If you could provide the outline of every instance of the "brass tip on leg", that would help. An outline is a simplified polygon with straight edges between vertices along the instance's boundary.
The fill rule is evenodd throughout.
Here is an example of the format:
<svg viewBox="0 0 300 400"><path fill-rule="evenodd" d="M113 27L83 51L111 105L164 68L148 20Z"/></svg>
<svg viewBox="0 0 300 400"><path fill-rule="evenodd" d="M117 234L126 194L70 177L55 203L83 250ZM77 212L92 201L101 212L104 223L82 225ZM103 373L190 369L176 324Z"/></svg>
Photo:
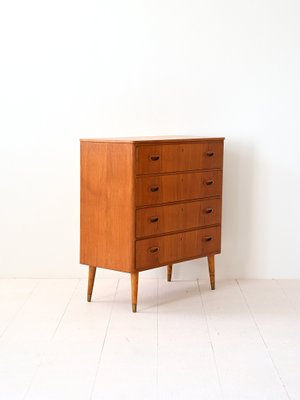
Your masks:
<svg viewBox="0 0 300 400"><path fill-rule="evenodd" d="M170 282L171 282L171 276L168 276L167 281Z"/></svg>
<svg viewBox="0 0 300 400"><path fill-rule="evenodd" d="M211 290L215 290L215 285L213 285L215 284L211 285Z"/></svg>
<svg viewBox="0 0 300 400"><path fill-rule="evenodd" d="M87 294L87 301L90 302L91 302L91 299L92 295L91 294Z"/></svg>
<svg viewBox="0 0 300 400"><path fill-rule="evenodd" d="M137 304L132 304L132 312L135 313L136 313L137 309Z"/></svg>

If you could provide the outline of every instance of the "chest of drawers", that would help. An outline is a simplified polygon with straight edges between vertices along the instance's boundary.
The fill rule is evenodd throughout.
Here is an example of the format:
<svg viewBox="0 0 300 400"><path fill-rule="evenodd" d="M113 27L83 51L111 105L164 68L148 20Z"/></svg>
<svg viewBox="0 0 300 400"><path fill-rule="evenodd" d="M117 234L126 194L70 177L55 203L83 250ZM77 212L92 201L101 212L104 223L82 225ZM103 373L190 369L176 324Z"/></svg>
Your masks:
<svg viewBox="0 0 300 400"><path fill-rule="evenodd" d="M88 292L87 299L91 301L96 269L98 267L131 273L132 311L136 312L139 272L156 267L167 266L167 275L170 282L172 275L172 265L179 262L207 256L211 288L215 288L214 255L221 252L221 213L222 191L223 149L224 138L206 138L182 136L172 137L151 137L108 139L81 139L81 199L80 222L80 263L89 266Z"/></svg>

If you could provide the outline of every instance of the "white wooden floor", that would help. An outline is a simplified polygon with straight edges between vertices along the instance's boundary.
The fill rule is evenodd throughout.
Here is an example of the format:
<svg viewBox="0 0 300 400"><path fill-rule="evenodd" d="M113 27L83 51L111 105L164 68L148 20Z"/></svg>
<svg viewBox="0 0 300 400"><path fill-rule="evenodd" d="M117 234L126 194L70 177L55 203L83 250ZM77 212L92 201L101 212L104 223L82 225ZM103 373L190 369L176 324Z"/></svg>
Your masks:
<svg viewBox="0 0 300 400"><path fill-rule="evenodd" d="M87 281L83 279L58 279L30 280L0 279L0 398L5 400L84 399L140 399L225 399L232 400L255 399L259 400L300 399L300 280L219 280L215 291L209 290L208 281L174 281L170 283L163 280L140 278L138 314L131 313L130 292L130 283L128 279L96 279L92 304L86 302L86 291Z"/></svg>

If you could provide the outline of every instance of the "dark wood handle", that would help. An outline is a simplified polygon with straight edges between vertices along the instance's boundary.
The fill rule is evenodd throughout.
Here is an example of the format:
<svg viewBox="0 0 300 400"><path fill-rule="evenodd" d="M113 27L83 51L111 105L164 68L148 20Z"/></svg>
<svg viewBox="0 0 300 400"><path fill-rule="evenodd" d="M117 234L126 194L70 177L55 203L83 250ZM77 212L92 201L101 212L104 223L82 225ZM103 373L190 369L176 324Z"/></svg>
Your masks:
<svg viewBox="0 0 300 400"><path fill-rule="evenodd" d="M213 209L214 208L205 208L204 211L204 213L208 214L212 213Z"/></svg>
<svg viewBox="0 0 300 400"><path fill-rule="evenodd" d="M215 182L212 180L206 180L205 183L208 187L209 186L213 184Z"/></svg>
<svg viewBox="0 0 300 400"><path fill-rule="evenodd" d="M203 241L207 242L212 241L213 237L211 236L205 236L204 238L203 236Z"/></svg>
<svg viewBox="0 0 300 400"><path fill-rule="evenodd" d="M150 222L153 223L158 222L159 221L159 217L157 216L151 216L150 218Z"/></svg>
<svg viewBox="0 0 300 400"><path fill-rule="evenodd" d="M206 154L208 157L211 157L215 155L215 152L211 151L207 151Z"/></svg>
<svg viewBox="0 0 300 400"><path fill-rule="evenodd" d="M151 247L149 250L150 253L153 254L159 252L159 247Z"/></svg>
<svg viewBox="0 0 300 400"><path fill-rule="evenodd" d="M150 189L151 192L158 192L159 190L159 186L151 186Z"/></svg>
<svg viewBox="0 0 300 400"><path fill-rule="evenodd" d="M149 158L151 161L158 161L160 159L160 155L150 155Z"/></svg>

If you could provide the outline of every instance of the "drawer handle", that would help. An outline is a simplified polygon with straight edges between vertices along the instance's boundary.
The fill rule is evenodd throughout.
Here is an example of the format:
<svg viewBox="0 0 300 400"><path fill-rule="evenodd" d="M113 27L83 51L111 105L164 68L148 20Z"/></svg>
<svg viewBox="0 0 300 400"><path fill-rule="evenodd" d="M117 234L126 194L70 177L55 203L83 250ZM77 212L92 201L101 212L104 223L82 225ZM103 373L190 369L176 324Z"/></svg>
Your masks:
<svg viewBox="0 0 300 400"><path fill-rule="evenodd" d="M159 247L151 247L149 250L149 251L151 254L155 254L155 253L159 252Z"/></svg>
<svg viewBox="0 0 300 400"><path fill-rule="evenodd" d="M159 186L151 186L150 189L151 192L158 192L159 190Z"/></svg>
<svg viewBox="0 0 300 400"><path fill-rule="evenodd" d="M149 158L151 161L158 161L160 159L160 155L150 155Z"/></svg>
<svg viewBox="0 0 300 400"><path fill-rule="evenodd" d="M207 151L206 154L208 157L211 157L215 155L215 152L211 151Z"/></svg>
<svg viewBox="0 0 300 400"><path fill-rule="evenodd" d="M214 182L213 180L206 180L205 183L207 186L211 186Z"/></svg>
<svg viewBox="0 0 300 400"><path fill-rule="evenodd" d="M213 237L211 236L205 236L204 238L203 236L203 241L208 242L212 241Z"/></svg>
<svg viewBox="0 0 300 400"><path fill-rule="evenodd" d="M158 222L159 221L159 217L157 216L154 216L150 217L150 222L153 223Z"/></svg>
<svg viewBox="0 0 300 400"><path fill-rule="evenodd" d="M204 208L204 213L208 214L212 213L213 209L214 208L206 208L205 210Z"/></svg>

